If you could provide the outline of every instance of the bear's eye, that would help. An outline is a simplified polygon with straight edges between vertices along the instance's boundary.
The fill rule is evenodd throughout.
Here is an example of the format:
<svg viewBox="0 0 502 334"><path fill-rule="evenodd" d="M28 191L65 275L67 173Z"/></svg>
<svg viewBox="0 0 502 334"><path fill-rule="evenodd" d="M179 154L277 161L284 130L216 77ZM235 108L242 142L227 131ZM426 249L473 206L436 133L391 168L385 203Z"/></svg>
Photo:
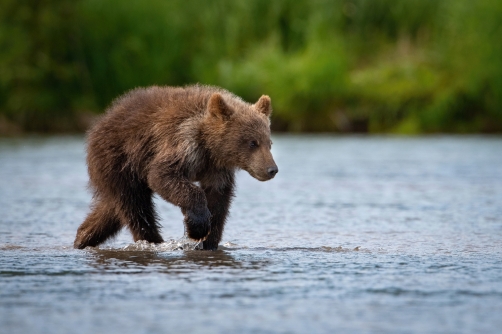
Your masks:
<svg viewBox="0 0 502 334"><path fill-rule="evenodd" d="M256 148L258 147L258 143L255 141L250 141L249 143L249 147L252 148Z"/></svg>

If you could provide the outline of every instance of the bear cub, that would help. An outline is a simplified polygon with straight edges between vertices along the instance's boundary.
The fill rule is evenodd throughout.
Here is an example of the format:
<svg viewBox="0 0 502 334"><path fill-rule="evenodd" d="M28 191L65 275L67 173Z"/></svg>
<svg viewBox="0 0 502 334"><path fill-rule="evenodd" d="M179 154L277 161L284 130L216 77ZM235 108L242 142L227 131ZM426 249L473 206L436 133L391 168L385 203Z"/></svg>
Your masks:
<svg viewBox="0 0 502 334"><path fill-rule="evenodd" d="M278 170L271 153L270 127L271 101L265 94L254 104L250 104L224 89L209 86L195 85L184 87L152 87L135 89L116 99L107 110L105 114L88 132L87 161L90 184L94 194L90 213L78 229L73 247L81 249L90 246L96 246L118 233L122 227L128 227L135 241L142 240L155 243L163 243L152 197L154 192L167 201L179 207L184 215L185 230L190 238L203 241L203 250L216 250L221 239L224 226L234 192L234 177L236 170L243 169L259 181L267 181L275 176Z"/></svg>

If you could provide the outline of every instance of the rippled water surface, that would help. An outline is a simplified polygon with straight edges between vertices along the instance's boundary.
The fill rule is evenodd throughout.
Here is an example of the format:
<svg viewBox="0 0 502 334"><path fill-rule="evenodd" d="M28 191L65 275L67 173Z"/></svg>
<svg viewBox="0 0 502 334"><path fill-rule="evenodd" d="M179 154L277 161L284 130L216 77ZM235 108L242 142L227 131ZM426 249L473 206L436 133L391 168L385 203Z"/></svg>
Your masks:
<svg viewBox="0 0 502 334"><path fill-rule="evenodd" d="M219 250L215 252L188 250L180 239L183 235L182 216L178 209L160 200L155 201L162 220L164 238L171 241L161 245L134 244L127 230L98 249L74 250L72 244L76 230L86 215L91 196L86 187L87 180L84 142L82 137L0 139L0 332L8 333L328 333L500 333L502 324L502 139L495 137L442 137L420 138L296 136L276 136L273 150L280 172L274 180L261 184L242 171L238 176L238 190Z"/></svg>

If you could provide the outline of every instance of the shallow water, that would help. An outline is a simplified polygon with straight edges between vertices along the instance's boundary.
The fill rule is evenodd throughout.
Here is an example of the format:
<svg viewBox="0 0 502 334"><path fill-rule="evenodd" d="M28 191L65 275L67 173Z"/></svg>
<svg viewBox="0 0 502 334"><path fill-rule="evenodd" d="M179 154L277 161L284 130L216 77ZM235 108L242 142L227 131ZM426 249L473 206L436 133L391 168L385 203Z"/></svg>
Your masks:
<svg viewBox="0 0 502 334"><path fill-rule="evenodd" d="M238 189L219 251L180 250L194 245L177 244L183 235L182 216L178 209L160 200L155 201L162 220L164 238L171 241L163 245L133 244L127 230L98 249L74 250L72 244L76 230L86 215L91 196L88 191L83 137L0 139L0 327L2 333L96 333L100 332L145 333L187 332L220 333L252 332L269 333L499 333L502 323L502 137L439 137L417 138L300 136L276 136L273 150L280 172L274 180L264 183L256 181L242 171L238 176Z"/></svg>

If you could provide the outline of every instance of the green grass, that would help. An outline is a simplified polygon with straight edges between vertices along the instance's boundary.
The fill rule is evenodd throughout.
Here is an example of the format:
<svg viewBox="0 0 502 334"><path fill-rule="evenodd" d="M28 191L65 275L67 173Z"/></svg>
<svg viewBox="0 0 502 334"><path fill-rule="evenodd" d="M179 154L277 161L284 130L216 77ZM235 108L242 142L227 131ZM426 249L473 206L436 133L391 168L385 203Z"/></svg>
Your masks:
<svg viewBox="0 0 502 334"><path fill-rule="evenodd" d="M274 1L230 0L211 1L191 0L133 0L121 2L106 0L65 0L25 1L3 0L0 6L0 134L16 131L48 132L85 130L89 116L103 111L113 98L134 87L152 85L182 85L198 82L222 86L253 102L262 94L271 95L274 109L273 126L276 130L300 132L311 131L360 131L410 134L444 132L459 133L502 132L502 2L494 0L410 0L406 1L376 0L333 1L279 0Z"/></svg>

